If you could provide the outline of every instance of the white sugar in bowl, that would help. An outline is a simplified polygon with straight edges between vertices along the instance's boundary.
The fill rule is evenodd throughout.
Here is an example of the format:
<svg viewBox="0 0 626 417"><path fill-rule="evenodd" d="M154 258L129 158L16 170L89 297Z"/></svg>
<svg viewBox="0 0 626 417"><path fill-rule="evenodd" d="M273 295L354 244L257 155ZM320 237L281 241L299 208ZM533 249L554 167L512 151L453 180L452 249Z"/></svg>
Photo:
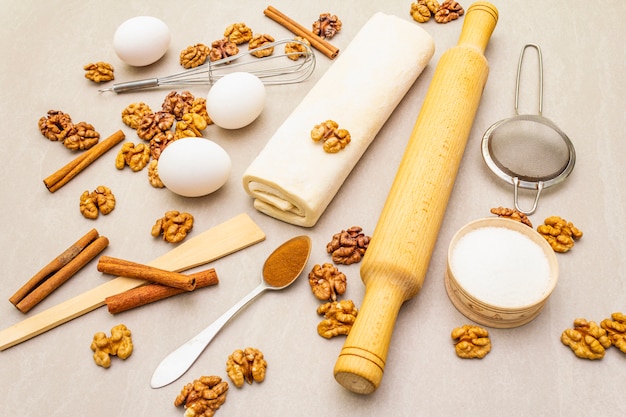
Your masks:
<svg viewBox="0 0 626 417"><path fill-rule="evenodd" d="M448 296L455 307L468 318L482 325L497 328L510 328L520 326L533 320L540 313L556 285L558 278L558 263L555 253L546 240L537 232L525 224L505 218L494 217L477 220L462 227L451 240L448 251L447 267L444 280Z"/></svg>
<svg viewBox="0 0 626 417"><path fill-rule="evenodd" d="M176 140L168 145L161 154L158 160L158 174L165 187L176 194L186 197L200 197L214 192L223 186L229 178L231 170L231 158L223 148L213 141L203 138L188 137Z"/></svg>

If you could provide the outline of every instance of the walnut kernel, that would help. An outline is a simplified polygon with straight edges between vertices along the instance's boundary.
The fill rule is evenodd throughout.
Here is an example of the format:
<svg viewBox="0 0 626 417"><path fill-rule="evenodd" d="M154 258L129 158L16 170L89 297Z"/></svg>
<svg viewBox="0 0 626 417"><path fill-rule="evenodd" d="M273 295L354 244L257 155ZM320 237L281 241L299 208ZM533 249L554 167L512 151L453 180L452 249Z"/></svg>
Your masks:
<svg viewBox="0 0 626 417"><path fill-rule="evenodd" d="M611 315L612 320L607 318L602 321L600 325L607 333L607 335L613 345L618 348L621 352L626 353L626 316L620 312L616 312Z"/></svg>
<svg viewBox="0 0 626 417"><path fill-rule="evenodd" d="M604 358L605 350L611 346L611 341L607 335L606 330L599 326L593 321L588 321L582 318L579 318L574 321L574 328L563 331L561 335L561 341L564 345L569 346L576 356L580 358L593 360Z"/></svg>
<svg viewBox="0 0 626 417"><path fill-rule="evenodd" d="M358 311L352 300L343 300L341 301L335 301L326 303L318 307L317 312L320 315L324 315L324 319L318 324L317 329L319 335L328 339L340 335L348 335L358 314Z"/></svg>
<svg viewBox="0 0 626 417"><path fill-rule="evenodd" d="M469 325L465 325L453 329L451 336L455 344L455 351L457 355L462 358L471 359L475 358L482 359L491 351L491 343L488 331L482 327Z"/></svg>
<svg viewBox="0 0 626 417"><path fill-rule="evenodd" d="M94 63L89 63L82 68L86 71L85 78L97 83L103 82L110 81L114 79L114 69L112 65L108 63L104 62L98 62Z"/></svg>
<svg viewBox="0 0 626 417"><path fill-rule="evenodd" d="M193 216L189 213L174 210L170 211L167 211L164 216L156 221L151 231L151 236L156 237L163 235L164 240L170 243L177 243L183 240L192 229L194 220Z"/></svg>
<svg viewBox="0 0 626 417"><path fill-rule="evenodd" d="M174 402L175 407L184 406L185 410L185 417L212 417L219 408L224 404L229 387L227 382L222 380L219 376L203 376L184 386Z"/></svg>
<svg viewBox="0 0 626 417"><path fill-rule="evenodd" d="M91 124L84 122L80 122L73 125L63 142L65 147L71 150L87 150L99 142L100 135Z"/></svg>
<svg viewBox="0 0 626 417"><path fill-rule="evenodd" d="M447 23L453 20L457 19L464 14L464 10L458 2L453 0L445 0L439 7L435 13L434 18L437 23Z"/></svg>
<svg viewBox="0 0 626 417"><path fill-rule="evenodd" d="M311 46L311 45L308 39L299 36L295 37L293 42L289 42L285 44L285 53L289 59L296 61L301 57L305 57L306 48L305 45Z"/></svg>
<svg viewBox="0 0 626 417"><path fill-rule="evenodd" d="M326 121L315 126L311 131L311 140L318 142L322 142L324 151L331 153L336 153L345 148L350 143L351 139L350 133L347 130L338 128L338 123L332 120L326 120Z"/></svg>
<svg viewBox="0 0 626 417"><path fill-rule="evenodd" d="M235 23L230 25L225 29L224 33L224 37L235 44L238 45L248 42L252 39L253 33L251 29L244 23Z"/></svg>
<svg viewBox="0 0 626 417"><path fill-rule="evenodd" d="M340 31L342 27L342 23L340 19L335 15L331 15L330 13L322 13L316 21L312 25L312 32L316 35L324 39L329 39L336 35Z"/></svg>
<svg viewBox="0 0 626 417"><path fill-rule="evenodd" d="M111 367L111 360L110 356L116 356L124 360L131 356L133 350L133 346L131 332L124 324L120 324L111 328L111 336L108 338L104 332L98 332L94 335L90 348L94 351L93 358L97 365L106 368Z"/></svg>
<svg viewBox="0 0 626 417"><path fill-rule="evenodd" d="M187 113L182 117L181 121L177 122L175 131L174 136L175 139L186 137L202 137L202 131L207 127L207 123L205 119L200 114L194 113Z"/></svg>
<svg viewBox="0 0 626 417"><path fill-rule="evenodd" d="M71 130L73 126L70 115L58 110L49 110L46 116L41 117L38 122L39 129L43 136L52 141L59 141L63 142Z"/></svg>
<svg viewBox="0 0 626 417"><path fill-rule="evenodd" d="M229 57L238 54L239 50L236 44L230 41L226 38L212 42L211 48L209 56L210 61L215 61Z"/></svg>
<svg viewBox="0 0 626 417"><path fill-rule="evenodd" d="M79 207L82 215L89 219L96 219L100 213L106 215L112 212L115 207L116 201L114 195L108 187L104 186L98 186L93 192L85 191L81 194Z"/></svg>
<svg viewBox="0 0 626 417"><path fill-rule="evenodd" d="M131 142L127 142L122 145L122 147L118 153L115 162L116 168L122 170L127 164L134 172L140 171L147 165L150 159L150 145L143 143L135 144Z"/></svg>
<svg viewBox="0 0 626 417"><path fill-rule="evenodd" d="M180 52L179 59L180 57L180 64L186 69L194 68L199 66L205 63L209 55L210 51L210 47L200 43L193 45L189 46Z"/></svg>
<svg viewBox="0 0 626 417"><path fill-rule="evenodd" d="M563 253L569 251L574 245L574 241L580 239L584 233L573 225L573 224L558 216L552 216L545 219L543 225L538 226L537 230L548 242L555 252Z"/></svg>
<svg viewBox="0 0 626 417"><path fill-rule="evenodd" d="M274 47L266 47L266 45L275 41L273 37L267 34L257 34L251 39L248 45L248 50L255 50L250 54L259 58L270 56L274 52Z"/></svg>
<svg viewBox="0 0 626 417"><path fill-rule="evenodd" d="M533 226L530 220L527 215L515 209L506 208L502 207L497 207L490 210L491 213L496 215L500 217L507 218L523 223L532 228Z"/></svg>
<svg viewBox="0 0 626 417"><path fill-rule="evenodd" d="M358 226L354 226L346 230L343 230L339 233L333 235L332 240L326 245L327 253L331 254L333 262L337 264L343 264L347 265L360 262L365 253L370 241L370 237L363 234L362 232L362 228Z"/></svg>
<svg viewBox="0 0 626 417"><path fill-rule="evenodd" d="M158 174L158 160L154 159L148 165L148 178L149 182L153 187L158 188L164 188L165 186L163 182L161 180Z"/></svg>
<svg viewBox="0 0 626 417"><path fill-rule="evenodd" d="M175 119L174 115L166 111L158 111L158 112L146 114L141 120L140 124L137 128L137 135L142 139L148 141L152 139L157 133L169 130L173 126Z"/></svg>
<svg viewBox="0 0 626 417"><path fill-rule="evenodd" d="M244 350L238 349L233 352L228 358L226 366L227 373L232 382L239 388L243 387L244 381L251 385L253 381L260 383L265 379L267 364L261 351L255 348L248 347Z"/></svg>
<svg viewBox="0 0 626 417"><path fill-rule="evenodd" d="M311 289L317 299L327 301L337 301L337 295L341 295L345 293L347 286L347 281L346 276L330 263L324 263L323 265L315 264L308 276Z"/></svg>
<svg viewBox="0 0 626 417"><path fill-rule="evenodd" d="M194 95L188 91L184 91L181 93L175 92L177 91L172 91L166 96L162 105L162 111L172 114L176 120L181 120L184 115L188 113L195 99Z"/></svg>
<svg viewBox="0 0 626 417"><path fill-rule="evenodd" d="M148 115L153 113L150 107L146 103L142 102L138 102L136 103L132 103L125 108L122 112L122 122L133 129L137 129L139 127L144 116Z"/></svg>

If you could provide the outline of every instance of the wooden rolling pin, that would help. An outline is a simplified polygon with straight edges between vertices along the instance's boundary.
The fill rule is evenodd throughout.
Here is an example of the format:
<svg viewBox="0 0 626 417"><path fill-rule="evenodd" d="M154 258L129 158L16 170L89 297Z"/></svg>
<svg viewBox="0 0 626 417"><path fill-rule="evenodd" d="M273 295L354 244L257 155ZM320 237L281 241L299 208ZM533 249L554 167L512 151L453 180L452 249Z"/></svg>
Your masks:
<svg viewBox="0 0 626 417"><path fill-rule="evenodd" d="M396 318L403 303L417 294L422 286L472 125L488 75L488 65L484 52L498 19L498 11L491 3L477 2L469 7L465 16L458 44L443 54L436 68L422 107L361 266L360 273L365 286L365 295L358 315L335 365L334 374L337 382L354 393L367 394L376 390L382 379L389 346Z"/></svg>

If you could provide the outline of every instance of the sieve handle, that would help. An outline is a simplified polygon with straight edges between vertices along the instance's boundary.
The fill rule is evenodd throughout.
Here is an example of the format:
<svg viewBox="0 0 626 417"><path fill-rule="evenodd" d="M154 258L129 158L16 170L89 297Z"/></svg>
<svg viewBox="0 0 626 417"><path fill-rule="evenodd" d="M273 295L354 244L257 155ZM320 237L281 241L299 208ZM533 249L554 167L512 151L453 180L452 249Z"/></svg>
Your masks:
<svg viewBox="0 0 626 417"><path fill-rule="evenodd" d="M532 206L530 210L525 210L520 207L519 204L518 190L520 186L520 180L517 176L513 178L514 192L514 204L516 209L521 212L527 215L531 215L535 212L538 205L539 198L542 191L544 187L544 182L540 180L537 184L537 189L534 201Z"/></svg>
<svg viewBox="0 0 626 417"><path fill-rule="evenodd" d="M538 115L542 115L543 97L543 64L541 50L539 46L535 44L526 44L522 49L519 59L518 64L516 81L515 98L515 114L519 116L519 95L521 72L524 54L527 48L532 48L536 49L538 55L539 85L538 84L539 92Z"/></svg>

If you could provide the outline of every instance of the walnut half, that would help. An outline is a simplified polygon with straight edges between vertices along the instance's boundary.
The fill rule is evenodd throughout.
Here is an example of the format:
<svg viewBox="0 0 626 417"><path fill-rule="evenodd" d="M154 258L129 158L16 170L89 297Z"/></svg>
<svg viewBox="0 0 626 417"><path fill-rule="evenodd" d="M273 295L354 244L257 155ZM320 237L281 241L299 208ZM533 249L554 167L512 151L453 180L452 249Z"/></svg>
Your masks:
<svg viewBox="0 0 626 417"><path fill-rule="evenodd" d="M465 325L453 329L451 336L455 343L455 351L458 357L468 359L472 359L476 358L481 359L485 357L491 350L491 343L488 331L482 327L469 325Z"/></svg>
<svg viewBox="0 0 626 417"><path fill-rule="evenodd" d="M337 301L337 295L341 295L345 293L347 285L346 276L330 263L324 263L323 265L315 264L309 275L309 283L313 293L317 299L327 301Z"/></svg>
<svg viewBox="0 0 626 417"><path fill-rule="evenodd" d="M239 349L234 351L228 358L227 363L227 373L232 382L239 388L243 387L244 381L251 385L253 381L259 383L265 379L267 364L261 351L255 348L248 347L243 350Z"/></svg>

